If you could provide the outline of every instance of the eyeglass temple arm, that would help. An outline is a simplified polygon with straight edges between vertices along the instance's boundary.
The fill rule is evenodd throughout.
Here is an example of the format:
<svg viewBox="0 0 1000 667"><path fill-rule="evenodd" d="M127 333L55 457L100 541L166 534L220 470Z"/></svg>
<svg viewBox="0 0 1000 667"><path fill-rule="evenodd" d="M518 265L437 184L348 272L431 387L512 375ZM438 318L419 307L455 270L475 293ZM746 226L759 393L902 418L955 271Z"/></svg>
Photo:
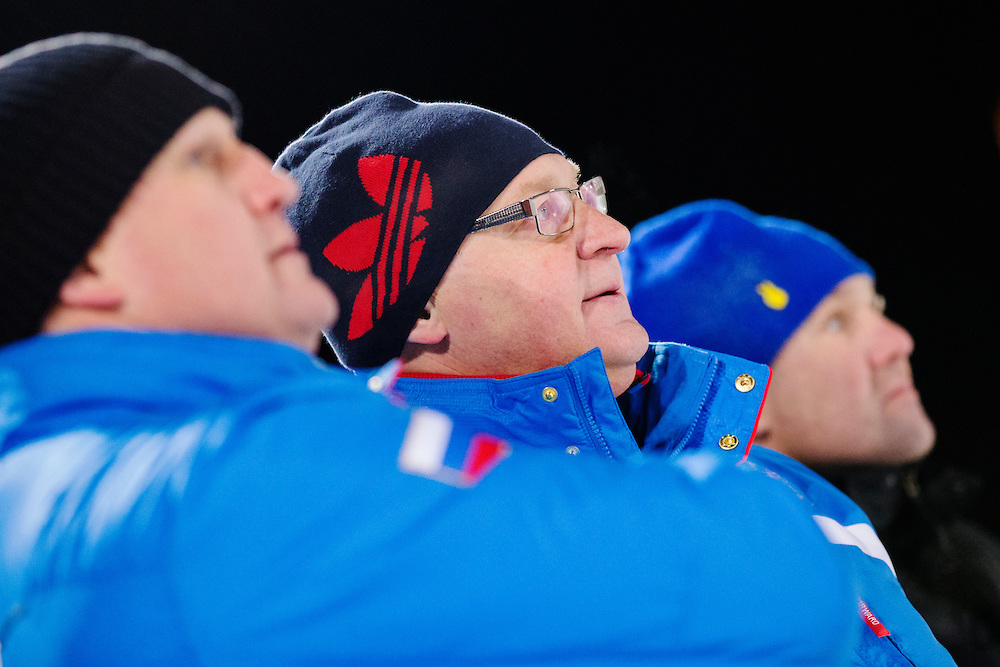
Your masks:
<svg viewBox="0 0 1000 667"><path fill-rule="evenodd" d="M483 230L509 222L520 220L532 216L528 199L487 215L476 220L469 233Z"/></svg>

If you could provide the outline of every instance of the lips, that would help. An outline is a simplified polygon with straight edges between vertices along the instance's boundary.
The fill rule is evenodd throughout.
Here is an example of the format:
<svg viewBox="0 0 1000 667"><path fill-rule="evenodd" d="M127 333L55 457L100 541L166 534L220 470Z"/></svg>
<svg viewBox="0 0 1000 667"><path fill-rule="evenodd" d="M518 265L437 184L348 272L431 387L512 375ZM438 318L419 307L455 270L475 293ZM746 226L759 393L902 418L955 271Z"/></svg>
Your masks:
<svg viewBox="0 0 1000 667"><path fill-rule="evenodd" d="M281 245L271 254L273 260L286 255L298 253L301 254L298 237L296 236Z"/></svg>
<svg viewBox="0 0 1000 667"><path fill-rule="evenodd" d="M887 403L904 396L917 395L915 387L912 383L907 382L898 384L889 391L885 393L883 400Z"/></svg>
<svg viewBox="0 0 1000 667"><path fill-rule="evenodd" d="M608 289L594 294L584 299L584 302L587 302L604 297L616 296L621 294L621 287L613 287Z"/></svg>

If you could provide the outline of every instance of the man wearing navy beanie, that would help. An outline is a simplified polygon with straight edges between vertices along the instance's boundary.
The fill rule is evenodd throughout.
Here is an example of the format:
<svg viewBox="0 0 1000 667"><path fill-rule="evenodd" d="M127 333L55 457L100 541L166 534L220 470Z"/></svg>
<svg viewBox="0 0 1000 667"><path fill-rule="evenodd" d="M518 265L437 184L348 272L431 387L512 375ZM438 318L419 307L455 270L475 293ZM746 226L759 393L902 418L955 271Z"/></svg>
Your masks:
<svg viewBox="0 0 1000 667"><path fill-rule="evenodd" d="M531 420L561 414L558 430L545 440L573 453L584 451L612 460L641 455L614 399L648 382L650 374L636 369L649 344L645 330L634 320L625 296L617 255L628 245L629 231L608 214L607 195L600 176L581 180L578 166L522 122L470 104L418 101L383 90L359 97L328 114L287 147L276 163L294 175L304 194L288 212L315 270L334 290L342 304L342 319L325 333L342 365L354 369L374 368L399 356L403 373L396 385L414 404L442 402L477 423L487 416L477 408L480 402L531 406L533 419L513 420L502 410L490 429L502 436L531 443L539 439ZM692 365L689 381L672 387L679 396L711 394L712 401L688 401L659 424L656 437L640 444L668 449L707 442L734 463L746 454L767 380L767 367L735 359L721 372L700 372L719 363L701 352L691 352L672 366ZM735 385L740 375L748 378L740 390Z"/></svg>
<svg viewBox="0 0 1000 667"><path fill-rule="evenodd" d="M864 513L845 511L840 501L801 485L809 480L759 465L750 447L770 373L766 364L677 344L650 344L628 305L618 256L629 244L629 231L608 214L608 195L602 178L580 175L578 167L529 128L500 114L468 104L417 101L386 91L365 95L331 112L285 149L277 162L299 180L304 193L289 215L317 272L336 292L346 315L326 335L342 364L360 371L399 357L402 372L394 387L409 403L440 409L461 424L486 430L526 445L565 453L570 468L586 456L635 463L690 454L721 459L772 482L765 494L790 495L808 511L861 584L851 618L859 630L849 648L855 665L954 665L899 587L884 549L869 556L867 534L851 532ZM395 364L372 377L382 385ZM647 554L651 568L657 568L658 554ZM704 522L718 518L706 510Z"/></svg>

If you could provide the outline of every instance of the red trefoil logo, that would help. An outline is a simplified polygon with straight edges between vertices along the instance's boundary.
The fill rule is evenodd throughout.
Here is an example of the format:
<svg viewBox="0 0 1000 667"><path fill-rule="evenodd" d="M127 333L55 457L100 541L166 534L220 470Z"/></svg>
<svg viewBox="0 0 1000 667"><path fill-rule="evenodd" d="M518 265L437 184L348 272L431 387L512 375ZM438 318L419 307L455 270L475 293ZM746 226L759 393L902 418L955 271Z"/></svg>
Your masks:
<svg viewBox="0 0 1000 667"><path fill-rule="evenodd" d="M353 223L331 240L322 253L336 267L353 272L367 271L352 305L347 340L357 339L372 329L374 324L397 299L401 291L412 279L426 240L420 236L429 224L425 215L432 206L432 191L429 176L421 170L421 161L396 155L381 155L361 158L358 163L358 174L367 195L383 209L377 214Z"/></svg>

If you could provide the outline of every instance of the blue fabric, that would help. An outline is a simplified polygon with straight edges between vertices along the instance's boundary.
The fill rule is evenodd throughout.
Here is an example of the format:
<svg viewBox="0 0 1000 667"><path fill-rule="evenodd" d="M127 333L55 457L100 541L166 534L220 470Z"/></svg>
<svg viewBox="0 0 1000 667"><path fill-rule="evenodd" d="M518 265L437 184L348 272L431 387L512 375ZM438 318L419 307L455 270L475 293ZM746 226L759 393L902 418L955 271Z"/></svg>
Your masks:
<svg viewBox="0 0 1000 667"><path fill-rule="evenodd" d="M735 203L722 200L706 200L686 204L656 216L633 227L631 245L620 256L626 289L634 316L648 330L651 340L680 342L769 364L784 342L825 296L844 279L855 274L873 275L872 269L833 237L799 221L758 215Z"/></svg>
<svg viewBox="0 0 1000 667"><path fill-rule="evenodd" d="M908 600L885 554L883 559L866 554L857 545L836 543L834 549L862 584L859 593L860 600L891 634L880 638L869 628L863 626L853 665L945 666L956 664L948 652L934 636L928 625ZM748 465L778 478L810 505L814 514L831 519L841 526L852 527L854 533L859 525L868 527L875 536L875 530L867 516L857 504L823 477L798 461L766 447L754 447Z"/></svg>
<svg viewBox="0 0 1000 667"><path fill-rule="evenodd" d="M395 387L412 403L443 410L465 427L490 429L534 447L596 456L637 464L659 463L659 459L709 454L767 481L758 502L786 495L817 521L844 526L871 525L863 510L831 484L797 461L757 445L746 452L766 390L769 369L761 364L684 345L656 343L638 365L652 380L632 388L616 403L599 353L596 349L563 366L505 380L400 378ZM855 634L847 648L854 666L955 665L950 657L909 602L889 566L852 545L834 544L828 548L857 581L856 600L843 620L854 624ZM761 631L778 632L789 618L801 633L819 630L775 607L768 611ZM880 639L863 623L856 601L863 601L892 634ZM736 379L747 374L755 380L752 390L743 393L736 388ZM735 435L741 444L724 452L718 444L725 435ZM541 394L546 387L559 388L558 400L548 404ZM781 519L765 528L776 541L783 527ZM622 426L627 422L643 445L641 451L633 435ZM659 554L650 555L650 563L658 563ZM706 507L704 520L715 519ZM799 591L791 599L802 602Z"/></svg>
<svg viewBox="0 0 1000 667"><path fill-rule="evenodd" d="M324 367L294 348L263 341L197 335L94 332L29 339L0 350L0 641L4 666L159 664L309 665L314 664L837 665L853 640L851 582L796 499L763 493L767 480L703 454L633 466L617 466L521 447L469 490L401 472L396 462L404 435L412 436L416 417L366 389L358 377ZM465 450L470 433L456 423L447 447Z"/></svg>
<svg viewBox="0 0 1000 667"><path fill-rule="evenodd" d="M890 632L890 636L880 638L864 624L856 609L852 616L859 629L851 664L857 667L908 665L947 666L955 663L907 598L890 566L880 558L867 554L854 544L834 543L833 550L859 582L858 597ZM676 359L690 356L696 349L676 345L655 344L639 366L652 374L653 381L628 393L623 408L631 424L646 441L642 452L675 455L680 451L688 453L714 447L711 437L686 441L684 448L679 448L674 437L668 436L674 427L662 423L685 418L684 412L678 413L674 404L689 390L705 392L672 379L673 374L681 370L688 377L691 361L679 365ZM869 519L857 504L824 478L796 460L762 446L753 446L741 467L761 472L801 501L819 523L838 526L867 535L863 526L869 530L876 549L884 550ZM730 373L758 373L744 366L750 362L720 354L702 352L727 367L736 366ZM707 412L726 423L730 405L720 401ZM721 392L717 395L723 399L733 398L733 392Z"/></svg>
<svg viewBox="0 0 1000 667"><path fill-rule="evenodd" d="M394 388L412 405L434 407L450 415L457 423L471 429L484 430L530 446L588 453L612 460L642 462L643 455L613 395L599 348L595 348L568 364L508 379L468 378L423 379L399 377ZM682 452L709 450L734 464L746 455L771 370L763 365L682 345L654 344L642 364L658 388L656 405L646 405L647 390L639 386L630 392L636 405L632 418L637 432L651 431L650 445L676 455ZM753 390L743 393L735 388L735 379L744 373L756 379ZM717 445L728 434L736 437L739 444L727 451ZM548 402L543 394L546 388L556 389L556 399Z"/></svg>

